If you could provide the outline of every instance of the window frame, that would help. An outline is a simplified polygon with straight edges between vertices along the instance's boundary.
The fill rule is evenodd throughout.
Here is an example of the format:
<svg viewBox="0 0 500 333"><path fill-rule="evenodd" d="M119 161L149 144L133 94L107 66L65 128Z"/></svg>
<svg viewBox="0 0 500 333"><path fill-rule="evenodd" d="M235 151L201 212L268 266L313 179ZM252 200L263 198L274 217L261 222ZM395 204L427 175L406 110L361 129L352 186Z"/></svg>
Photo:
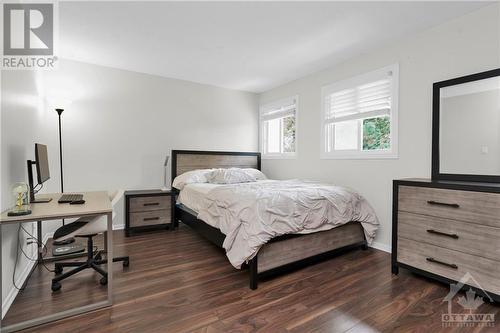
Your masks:
<svg viewBox="0 0 500 333"><path fill-rule="evenodd" d="M397 63L366 73L336 82L322 87L321 91L320 134L320 159L396 159L399 157L398 152L398 121L399 99L399 64ZM327 107L327 98L332 94L367 83L373 82L386 76L389 71L392 72L391 89L391 108L389 116L390 118L390 138L391 148L387 150L362 150L363 125L358 134L358 148L355 150L334 150L330 152L326 152L326 115L329 110ZM352 117L352 120L358 120L363 118ZM376 118L377 116L365 118L368 119Z"/></svg>
<svg viewBox="0 0 500 333"><path fill-rule="evenodd" d="M297 158L298 154L298 129L299 99L298 95L291 96L260 105L259 110L259 145L262 159L293 159ZM295 101L295 152L270 153L266 153L264 147L265 141L264 121L262 118L264 111L269 109L278 108L283 105L290 104L291 101Z"/></svg>

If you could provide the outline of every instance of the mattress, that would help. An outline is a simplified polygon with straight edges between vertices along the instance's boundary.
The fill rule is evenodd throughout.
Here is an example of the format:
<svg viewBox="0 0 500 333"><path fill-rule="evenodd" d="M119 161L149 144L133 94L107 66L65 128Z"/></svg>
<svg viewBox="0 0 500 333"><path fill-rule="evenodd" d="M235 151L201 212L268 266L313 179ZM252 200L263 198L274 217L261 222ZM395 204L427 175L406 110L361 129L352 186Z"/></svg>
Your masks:
<svg viewBox="0 0 500 333"><path fill-rule="evenodd" d="M353 221L359 221L364 228L366 240L370 244L373 240L379 223L374 210L360 194L349 189L333 185L295 180L282 181L272 180L225 185L204 183L188 184L180 191L178 202L196 212L196 217L226 235L223 246L230 261L235 268L240 268L243 263L254 257L260 247L275 237L287 234L304 234L328 230Z"/></svg>
<svg viewBox="0 0 500 333"><path fill-rule="evenodd" d="M209 191L217 187L222 186L219 184L201 183L186 184L180 192L177 202L182 204L188 208L198 213L202 206L203 201L206 197Z"/></svg>
<svg viewBox="0 0 500 333"><path fill-rule="evenodd" d="M207 199L208 192L215 188L223 186L228 186L223 184L201 183L194 183L192 184L188 184L184 186L183 190L181 190L177 200L177 202L182 204L188 208L198 213L203 206L203 200ZM254 183L261 183L270 182L270 180L259 180Z"/></svg>

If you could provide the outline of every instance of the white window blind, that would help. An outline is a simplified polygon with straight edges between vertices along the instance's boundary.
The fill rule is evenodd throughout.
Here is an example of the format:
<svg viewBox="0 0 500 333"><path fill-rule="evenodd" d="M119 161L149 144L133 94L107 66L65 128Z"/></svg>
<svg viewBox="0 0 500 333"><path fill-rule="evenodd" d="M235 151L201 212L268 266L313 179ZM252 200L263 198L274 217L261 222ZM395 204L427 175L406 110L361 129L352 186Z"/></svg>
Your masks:
<svg viewBox="0 0 500 333"><path fill-rule="evenodd" d="M328 122L342 121L356 119L360 116L369 117L384 115L390 115L391 105L391 78L389 75L387 78L331 94L327 96L326 101L327 105L326 120Z"/></svg>
<svg viewBox="0 0 500 333"><path fill-rule="evenodd" d="M372 157L384 155L394 157L396 150L397 115L398 65L393 65L382 69L324 87L322 91L323 108L322 127L322 157L327 158Z"/></svg>
<svg viewBox="0 0 500 333"><path fill-rule="evenodd" d="M269 120L286 117L287 116L295 116L296 108L296 99L294 98L284 100L280 103L273 103L262 107L261 112L261 120Z"/></svg>

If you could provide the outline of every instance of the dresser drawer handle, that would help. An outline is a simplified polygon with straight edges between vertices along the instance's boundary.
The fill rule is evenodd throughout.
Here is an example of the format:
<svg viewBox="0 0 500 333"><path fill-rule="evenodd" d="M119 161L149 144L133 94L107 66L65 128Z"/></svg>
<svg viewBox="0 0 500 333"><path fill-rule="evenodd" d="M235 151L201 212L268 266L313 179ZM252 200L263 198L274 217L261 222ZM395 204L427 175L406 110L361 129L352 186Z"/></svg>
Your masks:
<svg viewBox="0 0 500 333"><path fill-rule="evenodd" d="M437 260L431 257L429 257L425 259L427 260L427 261L438 264L446 266L454 269L458 269L458 266L454 264L450 264L442 261Z"/></svg>
<svg viewBox="0 0 500 333"><path fill-rule="evenodd" d="M433 234L449 237L456 239L460 238L459 237L457 234L453 234L437 231L432 229L428 229L427 232Z"/></svg>
<svg viewBox="0 0 500 333"><path fill-rule="evenodd" d="M146 221L159 220L159 217L152 217L148 218L143 218L143 221Z"/></svg>
<svg viewBox="0 0 500 333"><path fill-rule="evenodd" d="M428 204L433 205L445 206L454 208L458 208L460 207L459 204L454 204L439 202L431 200L427 201Z"/></svg>
<svg viewBox="0 0 500 333"><path fill-rule="evenodd" d="M159 202L154 202L156 203L145 203L142 205L147 206L156 206L160 204Z"/></svg>

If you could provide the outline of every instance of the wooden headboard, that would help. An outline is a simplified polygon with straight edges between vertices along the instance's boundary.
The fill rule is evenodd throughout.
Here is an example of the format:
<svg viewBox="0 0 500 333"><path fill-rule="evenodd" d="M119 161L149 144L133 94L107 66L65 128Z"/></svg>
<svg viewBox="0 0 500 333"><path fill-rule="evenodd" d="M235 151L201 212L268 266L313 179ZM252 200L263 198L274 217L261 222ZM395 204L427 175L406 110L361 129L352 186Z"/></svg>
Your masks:
<svg viewBox="0 0 500 333"><path fill-rule="evenodd" d="M238 152L216 151L177 150L172 150L172 167L171 182L178 176L188 171L191 171L196 169L219 168L228 168L232 167L261 169L261 154L257 152Z"/></svg>

